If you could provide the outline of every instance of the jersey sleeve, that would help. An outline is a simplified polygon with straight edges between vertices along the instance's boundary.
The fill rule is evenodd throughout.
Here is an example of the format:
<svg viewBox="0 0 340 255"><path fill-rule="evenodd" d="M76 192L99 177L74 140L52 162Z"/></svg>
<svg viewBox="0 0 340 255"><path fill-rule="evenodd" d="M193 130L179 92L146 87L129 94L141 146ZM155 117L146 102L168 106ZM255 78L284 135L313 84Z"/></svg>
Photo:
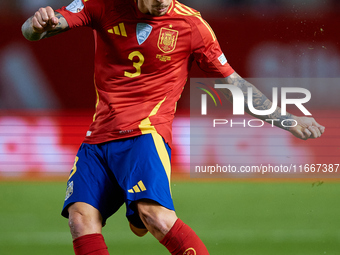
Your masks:
<svg viewBox="0 0 340 255"><path fill-rule="evenodd" d="M73 2L68 5L56 10L56 12L59 12L65 18L68 23L69 27L72 28L84 26L88 26L93 27L94 19L95 21L97 17L101 15L101 6L99 3L100 1L78 0L74 0Z"/></svg>
<svg viewBox="0 0 340 255"><path fill-rule="evenodd" d="M226 57L222 51L215 35L212 29L209 25L201 16L197 16L197 18L193 27L192 38L192 51L196 61L199 67L210 77L214 77L218 78L223 77L227 77L233 73L234 71L227 61Z"/></svg>

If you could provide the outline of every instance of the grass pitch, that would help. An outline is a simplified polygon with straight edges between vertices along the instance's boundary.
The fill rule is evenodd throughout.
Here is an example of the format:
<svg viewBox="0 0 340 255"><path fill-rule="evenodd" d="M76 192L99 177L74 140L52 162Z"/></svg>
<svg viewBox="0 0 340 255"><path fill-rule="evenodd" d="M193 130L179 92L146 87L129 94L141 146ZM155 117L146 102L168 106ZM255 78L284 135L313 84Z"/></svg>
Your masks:
<svg viewBox="0 0 340 255"><path fill-rule="evenodd" d="M204 242L212 255L224 254L243 255L331 255L340 254L340 204L339 200L340 190L340 183L328 182L320 183L304 182L300 183L258 182L195 182L175 181L172 185L172 191L178 216L186 223L192 227ZM7 255L61 255L73 255L72 244L66 220L60 216L60 212L66 187L64 183L56 182L1 182L0 187L0 255ZM108 220L107 226L102 230L111 254L135 255L168 254L166 249L155 239L149 234L142 238L135 237L129 229L125 214L123 206L118 213Z"/></svg>

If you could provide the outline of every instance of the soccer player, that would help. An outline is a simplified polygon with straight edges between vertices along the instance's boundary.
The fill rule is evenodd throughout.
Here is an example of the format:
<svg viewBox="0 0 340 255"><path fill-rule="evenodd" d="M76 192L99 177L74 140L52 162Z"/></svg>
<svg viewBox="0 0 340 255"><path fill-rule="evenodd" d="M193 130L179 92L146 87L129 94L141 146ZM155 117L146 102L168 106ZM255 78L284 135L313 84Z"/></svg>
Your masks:
<svg viewBox="0 0 340 255"><path fill-rule="evenodd" d="M177 218L174 208L170 190L170 177L171 127L177 103L187 79L191 63L195 60L203 71L212 77L225 78L224 82L241 88L246 97L247 87L252 86L257 99L252 103L256 109L270 109L271 103L263 94L239 76L228 63L211 28L197 11L173 0L75 0L69 5L55 11L50 7L41 8L22 25L22 33L28 40L35 41L55 35L80 26L87 26L93 29L95 41L95 83L97 98L96 111L83 143L78 152L67 185L67 190L62 215L68 218L75 254L103 255L108 253L101 231L107 219L125 203L127 210L126 214L131 230L140 237L149 232L165 246L171 254L190 255L203 255L208 254L206 247L190 227ZM287 130L300 139L319 138L325 129L312 118L298 117L290 115L282 116L278 107L271 116L256 116L263 119L295 119L299 125L288 129L280 126L281 121L276 122L279 127ZM225 90L226 96L231 95Z"/></svg>

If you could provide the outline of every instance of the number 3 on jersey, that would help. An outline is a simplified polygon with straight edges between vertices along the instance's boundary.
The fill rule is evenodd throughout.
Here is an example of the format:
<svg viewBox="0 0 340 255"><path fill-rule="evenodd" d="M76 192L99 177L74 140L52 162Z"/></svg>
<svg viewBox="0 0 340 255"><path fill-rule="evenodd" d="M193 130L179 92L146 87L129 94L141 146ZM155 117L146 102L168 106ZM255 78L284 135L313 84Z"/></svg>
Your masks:
<svg viewBox="0 0 340 255"><path fill-rule="evenodd" d="M128 59L132 61L133 62L133 66L136 70L136 72L132 73L126 71L124 72L124 76L131 78L137 77L137 76L141 75L141 66L143 65L144 61L144 56L138 51L134 51L129 54ZM134 61L134 57L138 57L138 62L136 62Z"/></svg>

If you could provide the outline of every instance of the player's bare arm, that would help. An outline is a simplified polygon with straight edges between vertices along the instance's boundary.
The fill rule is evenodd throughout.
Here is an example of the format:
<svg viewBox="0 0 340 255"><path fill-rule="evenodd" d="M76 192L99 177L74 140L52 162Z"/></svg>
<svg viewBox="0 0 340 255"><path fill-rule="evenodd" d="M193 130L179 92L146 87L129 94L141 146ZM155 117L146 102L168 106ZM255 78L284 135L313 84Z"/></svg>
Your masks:
<svg viewBox="0 0 340 255"><path fill-rule="evenodd" d="M281 108L277 107L275 111L271 114L267 115L255 115L248 110L247 100L245 100L245 108L248 113L260 119L265 121L271 119L275 119L280 121L273 122L274 125L290 132L295 136L301 139L306 140L310 138L317 138L321 136L325 129L326 128L319 124L313 118L309 117L298 117L288 113L285 115L281 115ZM253 85L240 77L236 72L226 78L224 82L234 85L240 88L243 93L245 98L247 98L248 91L248 87L252 87L252 91L253 105L256 110L266 110L271 108L272 102L259 90ZM233 99L231 92L227 89L220 89L231 103ZM285 121L286 126L293 126L295 127L285 127L281 125L282 121ZM294 126L293 119L298 123Z"/></svg>
<svg viewBox="0 0 340 255"><path fill-rule="evenodd" d="M22 32L25 38L31 41L35 41L53 36L69 30L68 24L66 20L60 13L56 12L49 6L44 8L40 8L33 16L26 20L26 21L22 26Z"/></svg>

